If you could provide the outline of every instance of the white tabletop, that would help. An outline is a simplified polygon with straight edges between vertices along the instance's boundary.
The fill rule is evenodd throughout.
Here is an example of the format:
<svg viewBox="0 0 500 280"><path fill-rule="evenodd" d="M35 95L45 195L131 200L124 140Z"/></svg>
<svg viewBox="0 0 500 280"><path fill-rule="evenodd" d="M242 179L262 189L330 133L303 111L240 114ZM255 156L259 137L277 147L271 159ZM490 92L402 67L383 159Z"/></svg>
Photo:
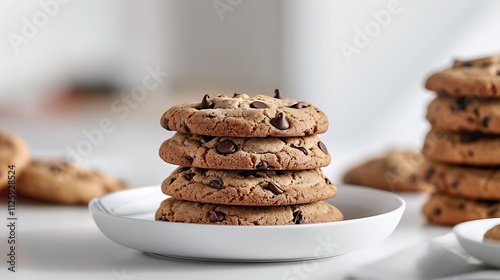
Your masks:
<svg viewBox="0 0 500 280"><path fill-rule="evenodd" d="M115 244L102 235L93 221L86 207L56 206L21 198L17 207L18 225L18 260L15 273L7 271L4 261L0 273L1 279L112 279L116 280L147 279L219 279L290 279L340 279L363 265L383 258L412 245L447 233L451 229L426 224L420 213L421 206L425 199L425 194L401 194L407 203L407 208L401 222L393 234L381 244L340 256L316 261L283 263L251 264L217 263L158 258ZM6 256L6 244L2 239L1 246L1 255ZM0 209L6 209L6 203L2 202ZM6 221L5 213L2 220Z"/></svg>

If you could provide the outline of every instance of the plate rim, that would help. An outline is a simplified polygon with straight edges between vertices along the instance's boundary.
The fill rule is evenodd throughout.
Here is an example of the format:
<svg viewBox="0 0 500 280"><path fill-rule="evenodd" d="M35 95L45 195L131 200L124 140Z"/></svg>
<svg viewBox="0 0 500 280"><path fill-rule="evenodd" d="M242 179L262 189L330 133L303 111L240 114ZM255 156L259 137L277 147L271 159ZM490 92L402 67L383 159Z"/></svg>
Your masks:
<svg viewBox="0 0 500 280"><path fill-rule="evenodd" d="M500 242L499 240L499 244L497 244L489 242L480 241L470 238L466 235L462 233L463 228L470 227L474 224L479 223L484 223L486 224L492 222L490 223L496 222L496 224L500 224L500 218L491 218L487 219L482 219L464 222L460 223L456 225L452 228L453 233L457 236L459 243L461 238L475 244L479 244L479 246L482 246L494 249L500 249ZM484 235L486 231L482 234Z"/></svg>
<svg viewBox="0 0 500 280"><path fill-rule="evenodd" d="M178 222L162 223L171 226L175 226L204 227L202 228L211 227L223 228L227 227L233 229L238 228L257 231L266 229L287 230L295 228L326 227L334 225L354 223L368 219L372 219L389 215L400 210L404 211L406 208L406 201L400 196L394 193L387 191L363 186L347 184L340 184L336 187L353 187L365 191L379 193L390 196L399 202L398 206L391 210L386 212L370 216L332 222L292 225L271 225L251 226L229 225L206 224L184 223ZM122 190L102 195L91 200L88 204L89 211L93 214L93 210L97 211L102 215L108 215L115 218L138 221L148 223L157 223L160 221L133 218L115 214L105 210L99 200L127 192L142 191L160 187L157 185L153 185ZM164 194L166 200L169 196Z"/></svg>

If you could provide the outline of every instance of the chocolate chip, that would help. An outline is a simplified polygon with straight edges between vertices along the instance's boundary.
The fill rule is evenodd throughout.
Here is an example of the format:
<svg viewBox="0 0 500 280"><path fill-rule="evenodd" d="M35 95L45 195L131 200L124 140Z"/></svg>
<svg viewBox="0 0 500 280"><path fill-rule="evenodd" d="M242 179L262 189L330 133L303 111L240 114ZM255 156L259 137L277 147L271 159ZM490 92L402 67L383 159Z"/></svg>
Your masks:
<svg viewBox="0 0 500 280"><path fill-rule="evenodd" d="M225 217L224 213L211 210L210 210L209 214L209 218L211 222L221 222Z"/></svg>
<svg viewBox="0 0 500 280"><path fill-rule="evenodd" d="M269 182L267 186L267 190L268 189L275 194L283 194L284 192L284 191L278 184L271 182Z"/></svg>
<svg viewBox="0 0 500 280"><path fill-rule="evenodd" d="M178 169L177 172L177 173L181 173L190 169L190 167L182 167Z"/></svg>
<svg viewBox="0 0 500 280"><path fill-rule="evenodd" d="M273 126L277 128L277 129L284 130L288 129L290 126L290 125L283 113L279 113L278 116L278 117L271 119L270 122Z"/></svg>
<svg viewBox="0 0 500 280"><path fill-rule="evenodd" d="M274 98L281 99L282 98L281 93L279 89L275 89L274 94L275 92L275 94Z"/></svg>
<svg viewBox="0 0 500 280"><path fill-rule="evenodd" d="M425 175L425 179L426 181L430 181L430 180L434 175L436 171L435 169L431 167L431 168L428 169Z"/></svg>
<svg viewBox="0 0 500 280"><path fill-rule="evenodd" d="M197 106L196 105L196 109L201 110L206 109L213 108L214 105L213 102L210 101L210 98L208 94L206 94L203 98L201 103Z"/></svg>
<svg viewBox="0 0 500 280"><path fill-rule="evenodd" d="M209 180L208 186L215 189L220 190L222 187L222 182L219 180L211 180L210 182Z"/></svg>
<svg viewBox="0 0 500 280"><path fill-rule="evenodd" d="M453 110L451 111L461 111L466 109L468 102L469 101L465 98L457 98L451 109Z"/></svg>
<svg viewBox="0 0 500 280"><path fill-rule="evenodd" d="M459 186L460 185L460 181L458 180L457 180L453 182L451 186L453 189L457 189Z"/></svg>
<svg viewBox="0 0 500 280"><path fill-rule="evenodd" d="M304 147L296 146L293 144L292 143L291 147L297 149L301 151L306 155L308 155L308 153L306 149Z"/></svg>
<svg viewBox="0 0 500 280"><path fill-rule="evenodd" d="M442 212L441 208L436 208L434 211L433 215L436 216L440 216Z"/></svg>
<svg viewBox="0 0 500 280"><path fill-rule="evenodd" d="M175 177L171 179L170 180L168 184L170 185L177 179Z"/></svg>
<svg viewBox="0 0 500 280"><path fill-rule="evenodd" d="M458 205L458 209L463 210L466 208L466 204L464 202L460 202Z"/></svg>
<svg viewBox="0 0 500 280"><path fill-rule="evenodd" d="M196 174L194 173L189 173L185 175L185 178L188 180L192 180Z"/></svg>
<svg viewBox="0 0 500 280"><path fill-rule="evenodd" d="M251 108L262 109L268 108L268 106L264 103L260 101L255 101L250 104L250 106Z"/></svg>
<svg viewBox="0 0 500 280"><path fill-rule="evenodd" d="M268 164L268 163L264 161L260 161L262 162L259 162L256 166L257 169L262 170L267 170L269 169Z"/></svg>
<svg viewBox="0 0 500 280"><path fill-rule="evenodd" d="M197 202L196 205L198 208L203 208L203 207L205 204L206 203Z"/></svg>
<svg viewBox="0 0 500 280"><path fill-rule="evenodd" d="M470 149L467 153L469 157L474 157L474 152L471 150Z"/></svg>
<svg viewBox="0 0 500 280"><path fill-rule="evenodd" d="M230 154L235 152L236 150L236 146L232 141L228 140L223 140L225 141L221 141L217 146L217 151L222 154Z"/></svg>
<svg viewBox="0 0 500 280"><path fill-rule="evenodd" d="M304 132L305 137L306 136L309 136L311 134L311 130L310 129L306 129Z"/></svg>
<svg viewBox="0 0 500 280"><path fill-rule="evenodd" d="M327 178L325 178L325 183L328 184L332 184L332 182Z"/></svg>
<svg viewBox="0 0 500 280"><path fill-rule="evenodd" d="M303 102L299 102L295 104L294 104L288 107L296 109L300 109L308 107L309 106L305 103Z"/></svg>
<svg viewBox="0 0 500 280"><path fill-rule="evenodd" d="M191 156L187 156L186 159L188 162L192 163L193 162L193 158Z"/></svg>
<svg viewBox="0 0 500 280"><path fill-rule="evenodd" d="M482 121L482 125L484 128L488 128L491 120L491 117L485 117Z"/></svg>
<svg viewBox="0 0 500 280"><path fill-rule="evenodd" d="M323 142L319 141L318 144L319 149L325 153L326 154L328 154L328 151L326 146Z"/></svg>
<svg viewBox="0 0 500 280"><path fill-rule="evenodd" d="M292 220L294 224L301 224L305 221L304 220L303 214L301 210L299 210L293 213L293 220Z"/></svg>
<svg viewBox="0 0 500 280"><path fill-rule="evenodd" d="M234 93L233 96L233 98L235 98L242 95L243 94L238 93Z"/></svg>

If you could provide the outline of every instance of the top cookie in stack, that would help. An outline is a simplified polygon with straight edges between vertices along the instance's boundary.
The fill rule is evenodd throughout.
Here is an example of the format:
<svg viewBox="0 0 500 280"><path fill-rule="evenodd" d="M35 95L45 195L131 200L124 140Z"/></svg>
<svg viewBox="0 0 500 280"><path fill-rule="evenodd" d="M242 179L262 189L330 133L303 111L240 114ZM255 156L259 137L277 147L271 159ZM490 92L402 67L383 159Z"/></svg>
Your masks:
<svg viewBox="0 0 500 280"><path fill-rule="evenodd" d="M214 96L205 95L202 101L175 106L170 109L162 116L161 125L168 130L172 130L183 133L209 136L230 137L298 137L324 133L328 127L328 121L326 115L319 109L309 104L282 97L280 91L276 89L274 97L260 95L251 97L245 94L235 93L232 98L221 94Z"/></svg>
<svg viewBox="0 0 500 280"><path fill-rule="evenodd" d="M424 213L431 222L447 225L453 225L464 221L483 218L500 217L500 182L497 178L498 168L500 164L500 56L492 56L474 60L464 61L455 61L451 68L436 73L430 76L426 83L426 88L436 92L437 96L428 107L427 118L432 127L425 140L423 151L428 161L421 169L422 176L426 182L436 186L437 192L431 198L424 208Z"/></svg>
<svg viewBox="0 0 500 280"><path fill-rule="evenodd" d="M156 220L181 222L250 225L271 225L328 222L342 219L342 214L334 206L319 201L333 197L336 193L336 188L325 176L319 168L330 164L330 157L325 145L318 138L316 134L325 132L328 127L327 117L322 111L310 104L281 97L280 91L276 89L274 97L260 95L251 97L245 94L235 94L231 97L223 95L205 95L201 102L191 103L172 107L162 115L161 124L165 129L178 131L175 135L163 143L160 149L160 157L167 162L180 166L162 183L162 192L173 197L164 201L156 213Z"/></svg>

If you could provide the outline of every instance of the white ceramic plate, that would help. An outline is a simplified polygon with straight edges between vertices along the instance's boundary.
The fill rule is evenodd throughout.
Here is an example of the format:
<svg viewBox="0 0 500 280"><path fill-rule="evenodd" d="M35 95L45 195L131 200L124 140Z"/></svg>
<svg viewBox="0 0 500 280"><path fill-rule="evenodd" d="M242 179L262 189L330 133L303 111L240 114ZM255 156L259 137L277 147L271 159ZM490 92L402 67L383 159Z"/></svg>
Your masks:
<svg viewBox="0 0 500 280"><path fill-rule="evenodd" d="M487 264L500 268L500 242L490 241L483 241L484 234L491 228L496 225L500 224L500 217L495 219L488 219L465 222L457 225L453 228L453 232L455 233L460 244L465 251L471 255Z"/></svg>
<svg viewBox="0 0 500 280"><path fill-rule="evenodd" d="M160 186L127 190L117 192L93 199L89 204L89 208L95 222L101 231L111 240L126 247L150 253L172 257L221 261L246 262L289 261L321 258L339 255L381 242L391 234L398 224L404 211L405 203L403 199L396 195L388 192L355 186L339 186L337 196L327 201L340 209L345 214L345 220L331 223L276 226L235 226L191 224L154 221L154 214L160 203L167 197L161 191Z"/></svg>

